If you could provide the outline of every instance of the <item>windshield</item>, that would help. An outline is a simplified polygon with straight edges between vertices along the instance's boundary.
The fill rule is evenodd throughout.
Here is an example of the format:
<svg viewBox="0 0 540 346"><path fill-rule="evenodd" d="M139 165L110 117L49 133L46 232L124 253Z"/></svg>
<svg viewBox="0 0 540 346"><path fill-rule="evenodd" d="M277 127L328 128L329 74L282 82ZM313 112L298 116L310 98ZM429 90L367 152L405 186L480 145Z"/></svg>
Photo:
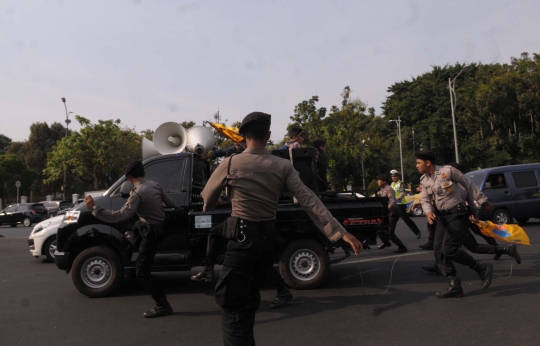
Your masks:
<svg viewBox="0 0 540 346"><path fill-rule="evenodd" d="M484 173L468 173L464 175L479 189L483 188L482 187L482 184L486 174Z"/></svg>

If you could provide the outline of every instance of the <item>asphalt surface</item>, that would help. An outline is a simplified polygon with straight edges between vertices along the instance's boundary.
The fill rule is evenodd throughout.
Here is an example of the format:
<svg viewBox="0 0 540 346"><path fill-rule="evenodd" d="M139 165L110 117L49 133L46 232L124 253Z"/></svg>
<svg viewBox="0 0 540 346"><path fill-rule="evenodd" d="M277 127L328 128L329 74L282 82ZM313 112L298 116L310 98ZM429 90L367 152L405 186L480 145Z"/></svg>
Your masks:
<svg viewBox="0 0 540 346"><path fill-rule="evenodd" d="M468 268L457 266L466 295L460 299L437 299L433 292L446 289L446 280L439 276L425 275L420 266L433 263L432 253L414 252L402 257L395 263L388 292L383 294L389 282L392 265L396 258L391 249L369 250L358 257L348 259L332 266L330 281L323 288L307 291L292 290L295 298L289 306L280 310L270 310L269 305L276 293L270 285L262 291L262 302L255 327L257 345L536 345L539 337L538 324L540 296L540 256L538 249L540 238L540 220L534 220L524 227L531 239L532 246L519 246L524 263L517 265L507 256L494 262L489 255L478 255L474 257L493 263L495 277L490 288L482 292L477 274ZM214 300L212 285L191 282L188 277L195 272L155 274L164 286L175 312L172 316L151 320L142 319L142 313L153 306L152 301L134 279L126 279L120 296L96 299L86 298L75 289L70 276L57 269L55 265L30 256L25 239L32 228L13 228L0 227L0 265L0 345L161 345L221 345L220 312ZM425 236L418 241L400 220L397 234L412 251L426 240L425 218L415 218Z"/></svg>

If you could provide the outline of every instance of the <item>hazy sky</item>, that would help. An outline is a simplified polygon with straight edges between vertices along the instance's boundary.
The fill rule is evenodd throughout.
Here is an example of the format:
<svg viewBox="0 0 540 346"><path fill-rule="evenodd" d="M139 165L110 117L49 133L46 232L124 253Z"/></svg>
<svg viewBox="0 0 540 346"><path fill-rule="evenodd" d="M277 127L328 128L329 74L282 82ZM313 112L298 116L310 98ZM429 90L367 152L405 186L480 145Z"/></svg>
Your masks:
<svg viewBox="0 0 540 346"><path fill-rule="evenodd" d="M273 139L281 140L296 104L317 94L320 98L319 106L339 105L342 87L350 84L354 97L360 98L379 112L390 85L431 70L431 66L459 62L506 62L523 52L540 52L540 0L440 1L434 0L356 1L220 1L118 0L110 1L0 0L0 132L16 141L27 140L32 122L64 122L65 112L61 97L67 98L68 110L93 120L120 118L123 123L138 130L154 129L163 122L193 120L199 125L218 110L229 123L240 120L251 111L263 111L273 115Z"/></svg>

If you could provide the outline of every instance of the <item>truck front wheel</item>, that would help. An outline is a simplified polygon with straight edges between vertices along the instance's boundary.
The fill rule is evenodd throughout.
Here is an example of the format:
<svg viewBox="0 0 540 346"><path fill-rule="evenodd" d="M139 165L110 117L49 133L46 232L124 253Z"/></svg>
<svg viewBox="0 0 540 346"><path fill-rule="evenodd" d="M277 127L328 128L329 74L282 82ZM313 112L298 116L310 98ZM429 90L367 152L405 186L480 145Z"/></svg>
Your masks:
<svg viewBox="0 0 540 346"><path fill-rule="evenodd" d="M299 239L292 242L286 246L281 256L279 266L285 282L290 286L296 289L311 289L319 287L325 282L330 270L330 261L328 253L320 243L312 239Z"/></svg>
<svg viewBox="0 0 540 346"><path fill-rule="evenodd" d="M119 288L123 278L123 267L121 259L115 251L107 247L101 246L96 246L87 249L80 253L76 258L73 264L72 273L72 280L77 289L83 294L89 297L102 297L112 295Z"/></svg>

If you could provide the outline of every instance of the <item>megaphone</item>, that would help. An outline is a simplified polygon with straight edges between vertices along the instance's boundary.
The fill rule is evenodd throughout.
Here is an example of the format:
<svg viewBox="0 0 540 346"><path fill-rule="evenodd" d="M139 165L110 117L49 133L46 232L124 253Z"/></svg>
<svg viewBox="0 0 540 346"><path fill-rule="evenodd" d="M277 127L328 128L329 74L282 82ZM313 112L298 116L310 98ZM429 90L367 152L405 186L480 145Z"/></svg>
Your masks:
<svg viewBox="0 0 540 346"><path fill-rule="evenodd" d="M160 125L155 131L153 136L155 149L161 154L165 155L169 154L173 154L182 152L186 146L187 140L187 136L186 131L180 124L173 122L167 122Z"/></svg>
<svg viewBox="0 0 540 346"><path fill-rule="evenodd" d="M208 151L215 146L215 138L213 132L208 127L202 126L195 126L187 130L187 143L186 148L187 150L200 155Z"/></svg>
<svg viewBox="0 0 540 346"><path fill-rule="evenodd" d="M153 142L149 140L145 137L143 137L142 140L142 159L145 160L155 156L161 155L160 154L156 149Z"/></svg>

